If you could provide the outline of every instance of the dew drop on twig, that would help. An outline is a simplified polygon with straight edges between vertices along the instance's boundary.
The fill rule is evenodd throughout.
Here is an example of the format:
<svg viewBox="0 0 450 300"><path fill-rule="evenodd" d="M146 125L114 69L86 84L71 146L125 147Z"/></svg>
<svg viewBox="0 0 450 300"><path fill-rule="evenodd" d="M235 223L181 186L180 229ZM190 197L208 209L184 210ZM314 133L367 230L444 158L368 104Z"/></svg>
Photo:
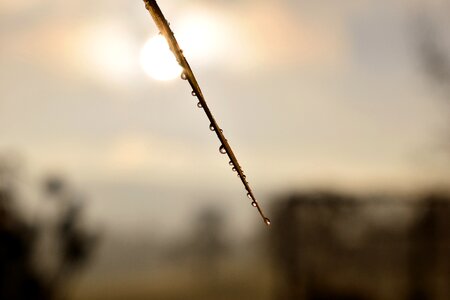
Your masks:
<svg viewBox="0 0 450 300"><path fill-rule="evenodd" d="M252 200L253 200L253 198L251 194L252 193L247 193L247 197Z"/></svg>
<svg viewBox="0 0 450 300"><path fill-rule="evenodd" d="M250 204L254 207L257 207L257 203L254 201Z"/></svg>
<svg viewBox="0 0 450 300"><path fill-rule="evenodd" d="M234 165L232 161L229 161L229 165L231 166L235 166Z"/></svg>
<svg viewBox="0 0 450 300"><path fill-rule="evenodd" d="M187 76L185 72L184 71L181 75L181 79L186 80L187 78Z"/></svg>
<svg viewBox="0 0 450 300"><path fill-rule="evenodd" d="M219 152L223 154L226 154L227 152L224 146L222 144L219 149Z"/></svg>
<svg viewBox="0 0 450 300"><path fill-rule="evenodd" d="M202 108L202 106L201 102L198 102L197 105L198 108Z"/></svg>
<svg viewBox="0 0 450 300"><path fill-rule="evenodd" d="M214 125L212 124L210 124L209 129L212 131L216 130L215 129Z"/></svg>
<svg viewBox="0 0 450 300"><path fill-rule="evenodd" d="M195 91L192 91L191 94L192 96L196 97L197 95Z"/></svg>
<svg viewBox="0 0 450 300"><path fill-rule="evenodd" d="M265 218L264 221L266 225L270 226L271 224L271 222L269 218Z"/></svg>
<svg viewBox="0 0 450 300"><path fill-rule="evenodd" d="M235 167L233 167L232 170L234 172L236 172L237 171Z"/></svg>

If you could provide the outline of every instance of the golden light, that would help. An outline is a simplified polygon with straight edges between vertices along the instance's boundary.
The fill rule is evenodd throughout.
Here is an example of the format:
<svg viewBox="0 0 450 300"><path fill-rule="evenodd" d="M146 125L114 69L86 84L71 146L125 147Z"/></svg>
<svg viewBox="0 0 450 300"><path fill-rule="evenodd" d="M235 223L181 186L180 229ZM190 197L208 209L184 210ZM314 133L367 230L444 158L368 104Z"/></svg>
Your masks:
<svg viewBox="0 0 450 300"><path fill-rule="evenodd" d="M166 41L163 36L159 35L149 39L142 49L140 56L140 62L141 66L146 73L153 78L157 80L167 80L174 79L180 76L182 71L182 67L178 63L175 58L173 54L170 50Z"/></svg>
<svg viewBox="0 0 450 300"><path fill-rule="evenodd" d="M182 49L189 59L198 63L205 63L215 58L223 47L223 43L227 36L223 29L219 27L218 16L213 16L212 11L209 15L201 11L199 12L192 12L188 14L179 22L174 31Z"/></svg>

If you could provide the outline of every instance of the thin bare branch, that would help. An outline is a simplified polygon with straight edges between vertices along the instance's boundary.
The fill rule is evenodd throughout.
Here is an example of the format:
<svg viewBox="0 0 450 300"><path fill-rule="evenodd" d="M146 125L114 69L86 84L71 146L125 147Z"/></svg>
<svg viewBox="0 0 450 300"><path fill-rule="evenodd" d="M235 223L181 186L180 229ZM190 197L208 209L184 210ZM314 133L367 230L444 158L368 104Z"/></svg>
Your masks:
<svg viewBox="0 0 450 300"><path fill-rule="evenodd" d="M192 89L192 95L196 97L199 100L198 107L203 109L207 116L210 122L210 129L214 131L221 143L219 150L222 154L227 154L230 160L230 164L237 173L247 192L247 196L252 202L252 206L256 207L266 225L270 225L270 220L264 214L256 198L236 157L232 149L224 135L222 130L213 116L206 102L200 87L188 62L183 54L183 52L173 34L167 21L155 0L144 0L145 6L150 13L160 32L166 39L170 49L175 56L178 62L183 69L183 73L181 74L181 78L188 81Z"/></svg>

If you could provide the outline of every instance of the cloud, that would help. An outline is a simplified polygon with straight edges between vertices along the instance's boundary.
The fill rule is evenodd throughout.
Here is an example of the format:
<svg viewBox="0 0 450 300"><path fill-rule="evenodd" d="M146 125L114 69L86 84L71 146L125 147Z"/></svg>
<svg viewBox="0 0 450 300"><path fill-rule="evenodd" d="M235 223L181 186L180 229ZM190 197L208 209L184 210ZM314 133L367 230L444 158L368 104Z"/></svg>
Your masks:
<svg viewBox="0 0 450 300"><path fill-rule="evenodd" d="M246 60L262 66L272 67L281 66L290 66L295 67L303 65L319 65L334 64L344 58L344 36L340 24L332 23L318 15L316 21L311 18L303 19L300 14L289 11L288 8L278 4L264 3L245 10L232 20L240 24L239 28L242 33L241 40L246 50L245 56Z"/></svg>
<svg viewBox="0 0 450 300"><path fill-rule="evenodd" d="M52 22L38 24L24 32L19 32L15 34L11 34L3 40L2 56L19 59L37 67L45 69L51 69L64 74L74 74L107 81L126 81L137 67L138 50L132 40L132 34L127 30L127 26L114 19L98 19L96 20L82 20L77 22L56 20Z"/></svg>
<svg viewBox="0 0 450 300"><path fill-rule="evenodd" d="M340 20L324 18L321 14L316 12L314 17L305 18L298 12L290 10L288 5L276 2L265 2L256 4L251 1L237 2L230 3L205 3L201 5L181 2L181 8L167 10L167 16L172 22L175 33L180 39L181 46L185 43L188 59L199 65L215 66L243 71L262 68L289 67L295 68L306 65L321 66L339 63L345 56L345 38ZM94 14L97 6L88 1L83 1L74 7L70 7L72 14L66 8L56 4L14 4L11 0L2 4L15 18L9 21L16 24L0 36L2 45L1 56L26 60L40 68L51 69L97 80L128 83L130 79L143 74L138 63L139 51L148 38L141 32L156 33L156 28L142 6L139 14L135 11L111 10ZM34 19L31 26L21 26L20 22L28 24L30 18ZM17 13L26 10L31 11L30 15ZM187 41L186 34L194 38L193 42ZM124 20L124 13L133 14ZM113 3L113 7L119 6Z"/></svg>
<svg viewBox="0 0 450 300"><path fill-rule="evenodd" d="M0 15L11 15L23 12L28 10L34 7L41 2L43 1L41 0L4 0L0 1Z"/></svg>

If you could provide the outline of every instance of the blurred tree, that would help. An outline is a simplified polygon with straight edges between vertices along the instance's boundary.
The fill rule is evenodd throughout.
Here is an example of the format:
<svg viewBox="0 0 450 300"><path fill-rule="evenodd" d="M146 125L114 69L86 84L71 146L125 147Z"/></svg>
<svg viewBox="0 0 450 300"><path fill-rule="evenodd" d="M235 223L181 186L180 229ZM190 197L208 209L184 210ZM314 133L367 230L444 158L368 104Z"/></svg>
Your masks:
<svg viewBox="0 0 450 300"><path fill-rule="evenodd" d="M79 198L76 193L71 190L62 177L58 176L50 176L43 182L44 189L48 197L53 199L59 207L59 214L56 223L56 231L55 240L57 244L58 254L58 262L53 284L55 286L60 286L75 272L87 263L91 257L92 251L98 240L98 236L82 228L83 207Z"/></svg>
<svg viewBox="0 0 450 300"><path fill-rule="evenodd" d="M428 8L426 2L419 7L415 16L413 25L419 58L424 72L435 86L437 87L441 96L444 100L450 113L450 37L448 29L450 16L450 13L447 13L446 20L443 20L442 15L438 16L435 11L433 14L431 7L432 2ZM446 151L450 153L450 117L447 118L447 131L444 137L441 138L442 144ZM443 9L439 10L439 14L450 9L450 0L443 4L447 6L447 10Z"/></svg>
<svg viewBox="0 0 450 300"><path fill-rule="evenodd" d="M192 243L192 250L196 257L202 269L210 276L217 276L219 259L225 254L227 249L226 242L224 238L224 222L223 215L217 210L210 208L204 208L197 217L196 222L195 229L191 243Z"/></svg>
<svg viewBox="0 0 450 300"><path fill-rule="evenodd" d="M0 162L0 299L52 299L63 298L64 286L71 274L88 261L95 246L96 236L81 227L82 208L74 200L74 193L67 188L62 179L53 177L45 182L44 186L48 196L53 196L64 204L57 217L56 228L52 228L54 242L57 246L58 253L46 253L46 255L59 257L55 274L43 273L35 262L36 251L36 242L42 235L44 230L38 223L28 224L16 209L16 204L19 200L18 195L18 189L13 180L17 169L10 163L8 159L2 158Z"/></svg>
<svg viewBox="0 0 450 300"><path fill-rule="evenodd" d="M426 10L421 10L421 12L417 15L415 23L418 46L423 68L425 72L433 82L441 86L445 93L445 97L447 101L450 101L450 54L449 49L446 49L445 40L450 37L441 37L438 29L437 29L439 22L425 13ZM443 33L449 33L446 29Z"/></svg>

